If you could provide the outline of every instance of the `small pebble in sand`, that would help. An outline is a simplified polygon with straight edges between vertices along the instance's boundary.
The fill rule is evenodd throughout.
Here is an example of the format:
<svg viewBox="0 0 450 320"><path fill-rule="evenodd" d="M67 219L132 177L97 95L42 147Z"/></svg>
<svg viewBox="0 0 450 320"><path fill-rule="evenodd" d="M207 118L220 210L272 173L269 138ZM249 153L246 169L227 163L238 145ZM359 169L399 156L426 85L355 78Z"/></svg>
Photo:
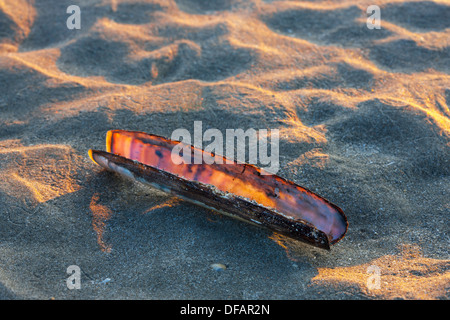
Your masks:
<svg viewBox="0 0 450 320"><path fill-rule="evenodd" d="M211 264L211 268L216 271L222 271L226 270L227 267L223 264L217 263L213 263L215 264Z"/></svg>

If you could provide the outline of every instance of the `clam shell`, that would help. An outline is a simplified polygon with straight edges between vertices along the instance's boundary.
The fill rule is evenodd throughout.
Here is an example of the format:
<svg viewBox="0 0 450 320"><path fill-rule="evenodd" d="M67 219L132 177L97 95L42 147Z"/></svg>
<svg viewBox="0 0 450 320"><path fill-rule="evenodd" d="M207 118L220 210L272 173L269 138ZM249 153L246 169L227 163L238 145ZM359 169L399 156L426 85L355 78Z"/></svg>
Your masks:
<svg viewBox="0 0 450 320"><path fill-rule="evenodd" d="M321 248L328 249L345 235L348 225L346 217L340 208L317 194L277 175L267 175L262 169L250 164L236 162L218 155L211 154L193 146L187 146L190 151L191 163L181 163L181 155L172 152L173 148L184 144L178 141L170 140L160 136L135 131L113 130L108 132L106 142L106 151L89 150L90 157L94 162L107 169L162 190L199 205L272 230L294 239L302 241ZM215 160L209 164L203 162L203 155Z"/></svg>

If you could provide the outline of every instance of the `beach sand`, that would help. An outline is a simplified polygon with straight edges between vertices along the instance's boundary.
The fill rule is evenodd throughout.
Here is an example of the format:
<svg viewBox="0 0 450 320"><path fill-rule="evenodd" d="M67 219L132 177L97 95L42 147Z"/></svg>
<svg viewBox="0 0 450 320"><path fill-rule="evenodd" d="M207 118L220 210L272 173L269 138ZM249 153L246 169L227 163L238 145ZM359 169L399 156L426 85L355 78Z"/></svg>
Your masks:
<svg viewBox="0 0 450 320"><path fill-rule="evenodd" d="M448 299L450 284L449 230L450 196L450 5L444 1L376 1L381 10L381 29L368 29L366 8L374 1L364 1L162 0L2 0L0 10L0 299ZM350 225L346 237L327 251L293 241L263 229L209 211L102 170L87 157L89 148L104 150L106 133L110 129L140 130L170 138L174 129L185 128L192 132L195 121L202 121L203 129L278 129L280 133L280 175L317 193L344 209ZM75 4L81 8L81 29L67 29L67 6ZM81 288L69 290L67 267L74 265L81 269ZM211 264L223 264L226 268L213 269Z"/></svg>

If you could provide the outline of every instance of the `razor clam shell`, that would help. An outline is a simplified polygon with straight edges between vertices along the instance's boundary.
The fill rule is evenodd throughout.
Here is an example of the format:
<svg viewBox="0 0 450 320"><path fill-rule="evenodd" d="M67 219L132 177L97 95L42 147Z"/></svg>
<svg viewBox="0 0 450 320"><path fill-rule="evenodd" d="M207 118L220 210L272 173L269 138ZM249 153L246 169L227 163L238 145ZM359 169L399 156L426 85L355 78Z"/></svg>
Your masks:
<svg viewBox="0 0 450 320"><path fill-rule="evenodd" d="M90 157L96 163L104 168L124 176L149 185L153 187L199 205L259 226L262 226L291 238L302 241L317 247L330 250L330 242L327 235L318 229L312 224L300 219L293 219L281 214L274 209L265 207L255 202L231 193L227 193L217 189L212 185L206 184L196 181L192 181L182 178L170 173L145 164L104 151L93 150L89 150Z"/></svg>
<svg viewBox="0 0 450 320"><path fill-rule="evenodd" d="M331 245L337 242L346 234L348 224L345 215L340 208L313 192L279 176L268 174L262 169L251 164L238 162L203 150L194 146L159 136L142 132L119 130L112 130L107 132L106 143L106 151L170 173L190 181L194 181L213 186L220 191L233 194L257 203L261 206L271 209L291 220L300 220L308 223L326 234ZM183 150L183 162L179 153L181 146Z"/></svg>

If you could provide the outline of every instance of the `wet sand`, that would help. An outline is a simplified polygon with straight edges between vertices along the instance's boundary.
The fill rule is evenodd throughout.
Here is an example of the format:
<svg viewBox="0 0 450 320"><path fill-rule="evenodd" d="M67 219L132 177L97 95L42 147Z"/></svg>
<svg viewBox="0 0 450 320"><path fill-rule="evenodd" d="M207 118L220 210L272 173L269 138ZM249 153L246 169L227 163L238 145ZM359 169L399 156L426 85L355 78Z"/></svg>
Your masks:
<svg viewBox="0 0 450 320"><path fill-rule="evenodd" d="M449 238L450 190L450 6L443 1L377 1L381 9L381 29L367 29L367 8L373 1L289 1L235 0L213 1L189 0L80 0L81 29L68 30L66 8L75 1L57 0L0 0L0 299L448 299L450 276ZM347 236L327 252L192 205L102 170L87 157L89 148L104 150L106 132L111 129L139 130L167 137L178 127L193 131L194 121L202 121L203 129L278 129L280 133L280 168L278 174L323 196L342 208L350 221ZM73 264L81 269L81 289L68 290L66 269ZM217 263L227 268L212 268Z"/></svg>

